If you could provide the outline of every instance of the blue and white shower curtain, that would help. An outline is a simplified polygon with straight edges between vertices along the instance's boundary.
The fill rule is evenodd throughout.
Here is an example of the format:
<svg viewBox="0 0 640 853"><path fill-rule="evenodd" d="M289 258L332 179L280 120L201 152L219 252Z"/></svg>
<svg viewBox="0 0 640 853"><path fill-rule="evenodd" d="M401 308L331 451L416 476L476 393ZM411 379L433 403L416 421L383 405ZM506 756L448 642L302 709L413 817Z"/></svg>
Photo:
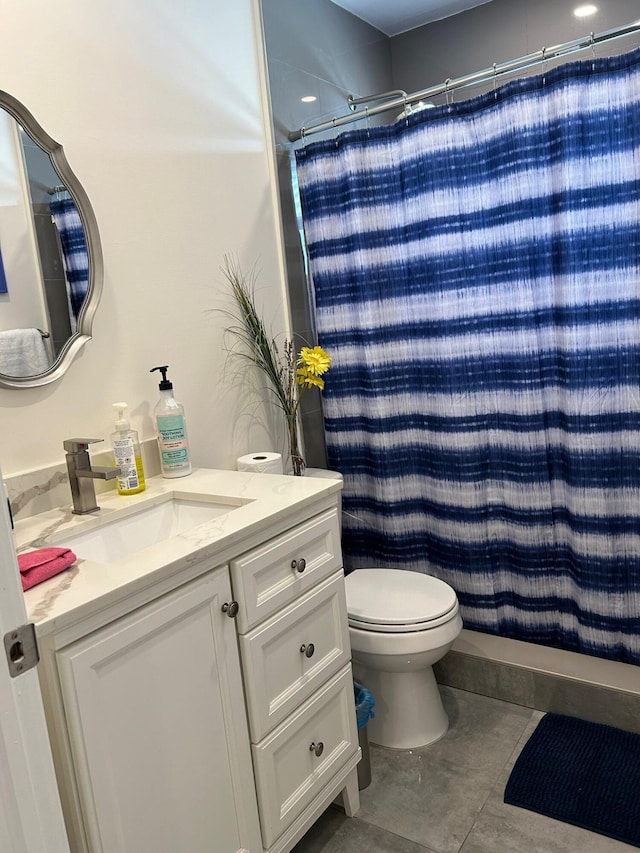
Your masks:
<svg viewBox="0 0 640 853"><path fill-rule="evenodd" d="M353 131L301 148L296 155L306 240L316 300L319 343L334 357L323 394L329 466L343 472L345 566L388 566L434 573L456 588L467 628L640 664L640 50L624 56L570 63L538 76L515 81L474 99L422 112L388 126Z"/></svg>
<svg viewBox="0 0 640 853"><path fill-rule="evenodd" d="M49 204L52 219L58 232L65 273L70 310L70 314L74 331L88 289L89 275L89 261L83 225L75 203L71 197L53 199Z"/></svg>

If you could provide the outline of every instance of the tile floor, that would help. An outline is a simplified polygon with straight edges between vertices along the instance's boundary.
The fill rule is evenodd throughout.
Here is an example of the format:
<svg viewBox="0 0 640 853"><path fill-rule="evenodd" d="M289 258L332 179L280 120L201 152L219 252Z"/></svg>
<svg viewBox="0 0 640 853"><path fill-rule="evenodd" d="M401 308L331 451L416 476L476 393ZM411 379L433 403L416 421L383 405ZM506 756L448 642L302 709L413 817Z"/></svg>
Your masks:
<svg viewBox="0 0 640 853"><path fill-rule="evenodd" d="M496 699L441 685L444 702L450 717L450 728L445 738L429 747L411 751L396 751L370 745L372 782L361 794L361 807L356 817L350 820L337 808L329 808L294 849L293 853L624 853L637 848L504 803L503 791L511 769L522 747L544 713Z"/></svg>

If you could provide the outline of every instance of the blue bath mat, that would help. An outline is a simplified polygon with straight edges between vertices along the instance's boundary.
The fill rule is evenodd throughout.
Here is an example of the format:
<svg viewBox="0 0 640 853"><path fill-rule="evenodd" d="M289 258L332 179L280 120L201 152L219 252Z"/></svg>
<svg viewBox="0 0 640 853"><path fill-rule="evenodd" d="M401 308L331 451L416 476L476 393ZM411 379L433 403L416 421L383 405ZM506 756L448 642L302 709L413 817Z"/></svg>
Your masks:
<svg viewBox="0 0 640 853"><path fill-rule="evenodd" d="M542 719L519 755L505 789L504 801L630 844L640 848L640 735L563 715L547 714Z"/></svg>

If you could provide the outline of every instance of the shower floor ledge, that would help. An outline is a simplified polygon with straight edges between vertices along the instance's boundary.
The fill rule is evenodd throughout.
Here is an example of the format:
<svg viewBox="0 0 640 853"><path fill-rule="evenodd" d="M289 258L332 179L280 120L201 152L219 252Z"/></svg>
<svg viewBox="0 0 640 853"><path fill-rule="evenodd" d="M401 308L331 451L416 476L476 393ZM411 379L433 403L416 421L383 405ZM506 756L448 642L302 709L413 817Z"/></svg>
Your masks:
<svg viewBox="0 0 640 853"><path fill-rule="evenodd" d="M502 664L531 670L537 672L624 692L640 697L640 667L633 665L538 645L470 630L464 628L450 651Z"/></svg>

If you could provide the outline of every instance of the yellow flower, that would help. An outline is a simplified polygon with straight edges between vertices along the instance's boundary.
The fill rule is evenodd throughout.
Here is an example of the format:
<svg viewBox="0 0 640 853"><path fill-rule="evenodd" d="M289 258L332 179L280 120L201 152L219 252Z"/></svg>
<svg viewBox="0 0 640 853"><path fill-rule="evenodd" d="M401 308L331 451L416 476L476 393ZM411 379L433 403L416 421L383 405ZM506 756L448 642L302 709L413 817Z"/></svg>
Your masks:
<svg viewBox="0 0 640 853"><path fill-rule="evenodd" d="M329 369L331 358L319 345L312 348L308 347L302 347L299 354L298 363L307 373L316 376L322 375Z"/></svg>
<svg viewBox="0 0 640 853"><path fill-rule="evenodd" d="M312 348L308 347L302 347L297 360L297 368L295 374L297 384L307 387L317 387L322 390L324 387L324 380L320 378L320 375L325 373L329 369L331 358L319 345Z"/></svg>
<svg viewBox="0 0 640 853"><path fill-rule="evenodd" d="M323 379L310 372L305 368L298 368L296 371L296 381L299 385L303 385L306 387L310 387L314 386L323 389L325 384Z"/></svg>

